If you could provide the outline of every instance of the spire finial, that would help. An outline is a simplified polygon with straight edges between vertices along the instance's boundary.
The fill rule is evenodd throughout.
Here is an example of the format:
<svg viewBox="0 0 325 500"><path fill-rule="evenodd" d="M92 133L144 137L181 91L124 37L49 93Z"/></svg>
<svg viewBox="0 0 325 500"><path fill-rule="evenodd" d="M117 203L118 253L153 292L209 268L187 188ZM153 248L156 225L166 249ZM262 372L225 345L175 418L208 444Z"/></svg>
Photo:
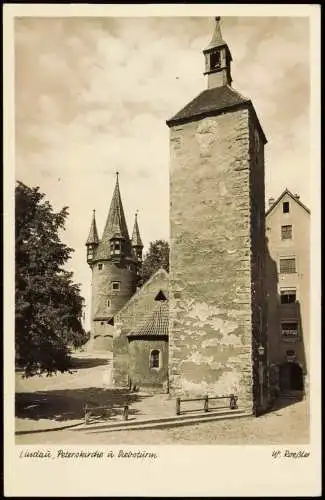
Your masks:
<svg viewBox="0 0 325 500"><path fill-rule="evenodd" d="M118 170L114 173L116 173L116 181L118 184L119 178L119 171Z"/></svg>
<svg viewBox="0 0 325 500"><path fill-rule="evenodd" d="M97 210L93 209L93 215L95 215L96 211Z"/></svg>

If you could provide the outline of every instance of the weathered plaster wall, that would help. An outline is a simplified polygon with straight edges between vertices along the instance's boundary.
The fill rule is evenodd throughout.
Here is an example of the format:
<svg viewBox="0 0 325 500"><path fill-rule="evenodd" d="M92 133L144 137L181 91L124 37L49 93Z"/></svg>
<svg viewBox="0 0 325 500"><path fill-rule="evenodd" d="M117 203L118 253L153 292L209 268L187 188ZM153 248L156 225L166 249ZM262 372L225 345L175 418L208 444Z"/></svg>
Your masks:
<svg viewBox="0 0 325 500"><path fill-rule="evenodd" d="M251 155L249 110L243 109L170 128L170 140L171 170L170 174L171 222L170 291L169 379L171 394L220 394L234 392L238 394L241 408L253 408L252 330L252 294L251 249L253 245L251 227L251 198L250 165Z"/></svg>
<svg viewBox="0 0 325 500"><path fill-rule="evenodd" d="M164 340L159 339L155 339L133 338L135 339L130 339L128 347L129 353L129 372L132 384L134 384L140 388L151 388L166 392L167 388L168 366L168 337ZM153 368L150 367L150 352L155 349L160 350L161 354L160 359L160 365L159 369Z"/></svg>
<svg viewBox="0 0 325 500"><path fill-rule="evenodd" d="M138 327L141 322L146 320L148 315L153 309L156 303L155 298L160 289L167 291L169 284L168 275L165 271L160 270L140 289L136 292L126 305L121 309L114 319L113 356L113 384L120 387L128 387L128 375L129 371L128 362L128 340L126 336L129 332Z"/></svg>

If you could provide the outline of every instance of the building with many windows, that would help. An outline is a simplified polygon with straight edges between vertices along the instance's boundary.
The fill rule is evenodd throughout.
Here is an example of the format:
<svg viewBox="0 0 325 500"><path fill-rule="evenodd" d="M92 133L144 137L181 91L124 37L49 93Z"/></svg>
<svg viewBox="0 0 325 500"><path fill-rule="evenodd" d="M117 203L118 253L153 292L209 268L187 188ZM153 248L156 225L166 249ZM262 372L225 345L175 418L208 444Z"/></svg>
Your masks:
<svg viewBox="0 0 325 500"><path fill-rule="evenodd" d="M278 199L269 199L269 207L266 213L266 223L267 257L266 261L268 352L270 367L271 386L282 392L295 391L306 391L308 387L309 332L310 242L309 236L310 226L310 211L300 200L299 196L293 194L286 188Z"/></svg>

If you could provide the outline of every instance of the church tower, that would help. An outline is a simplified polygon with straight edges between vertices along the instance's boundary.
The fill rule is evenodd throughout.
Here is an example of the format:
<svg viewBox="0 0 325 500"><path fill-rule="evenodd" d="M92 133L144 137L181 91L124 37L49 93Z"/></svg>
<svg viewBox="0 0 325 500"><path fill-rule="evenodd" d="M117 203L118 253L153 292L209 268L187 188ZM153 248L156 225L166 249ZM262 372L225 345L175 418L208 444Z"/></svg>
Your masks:
<svg viewBox="0 0 325 500"><path fill-rule="evenodd" d="M91 336L94 350L112 350L114 315L119 311L135 292L141 278L142 250L143 246L141 240L138 224L136 219L136 237L131 241L128 231L123 208L120 191L118 173L116 173L116 183L108 215L101 240L99 240L94 211L89 235L86 243L87 251L87 260L92 272L91 330Z"/></svg>
<svg viewBox="0 0 325 500"><path fill-rule="evenodd" d="M215 17L212 41L203 52L208 87L166 123L170 129L170 203L171 238L170 271L169 378L170 395L220 395L234 393L238 396L238 408L257 415L266 405L266 339L263 279L265 254L264 169L264 147L266 139L251 101L232 89L231 66L231 53L221 34L220 17Z"/></svg>

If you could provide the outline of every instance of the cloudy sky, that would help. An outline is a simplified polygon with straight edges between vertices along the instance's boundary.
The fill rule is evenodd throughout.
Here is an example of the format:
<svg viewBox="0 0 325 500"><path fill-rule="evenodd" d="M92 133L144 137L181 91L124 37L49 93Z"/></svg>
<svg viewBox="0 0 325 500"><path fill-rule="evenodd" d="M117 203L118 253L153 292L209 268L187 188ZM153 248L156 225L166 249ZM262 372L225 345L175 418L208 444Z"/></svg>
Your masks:
<svg viewBox="0 0 325 500"><path fill-rule="evenodd" d="M135 211L139 209L139 222L145 249L150 241L161 238L169 239L169 149L167 120L206 87L202 50L210 41L213 28L213 18L206 17L84 18L29 18L15 19L15 76L16 178L31 186L39 186L57 211L67 205L70 213L63 240L75 250L69 266L75 273L75 280L82 284L82 292L89 305L90 271L85 260L85 241L88 235L92 211L96 209L98 229L101 234L106 218L115 182L115 171L119 170L122 200L131 233ZM310 201L309 184L309 19L302 17L222 17L222 31L233 55L232 74L234 88L252 100L268 140L266 148L266 198L279 195L285 187L301 195L301 200L308 206Z"/></svg>

